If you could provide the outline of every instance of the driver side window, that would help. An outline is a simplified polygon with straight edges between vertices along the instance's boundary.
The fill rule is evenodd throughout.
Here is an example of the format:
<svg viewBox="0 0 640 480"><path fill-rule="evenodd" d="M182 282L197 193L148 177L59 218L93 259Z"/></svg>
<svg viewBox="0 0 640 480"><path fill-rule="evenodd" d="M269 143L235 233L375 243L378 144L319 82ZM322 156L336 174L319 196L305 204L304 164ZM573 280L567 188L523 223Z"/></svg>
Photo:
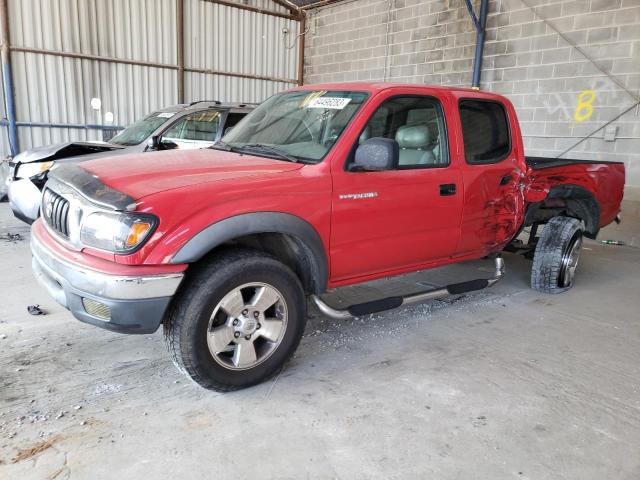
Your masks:
<svg viewBox="0 0 640 480"><path fill-rule="evenodd" d="M395 140L399 146L399 158L398 169L447 167L449 163L444 115L439 101L431 97L397 97L387 100L374 112L359 137L359 145L370 138L381 137Z"/></svg>

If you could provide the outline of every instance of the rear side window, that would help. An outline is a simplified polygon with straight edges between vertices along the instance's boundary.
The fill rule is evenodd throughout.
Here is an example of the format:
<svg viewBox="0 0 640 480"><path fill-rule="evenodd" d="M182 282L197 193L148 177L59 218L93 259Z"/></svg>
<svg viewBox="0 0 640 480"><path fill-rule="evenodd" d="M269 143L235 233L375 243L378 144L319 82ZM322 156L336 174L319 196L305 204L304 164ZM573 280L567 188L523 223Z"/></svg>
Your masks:
<svg viewBox="0 0 640 480"><path fill-rule="evenodd" d="M487 164L500 162L506 158L511 150L509 128L506 113L502 105L496 102L473 100L462 100L459 105L466 162L470 164Z"/></svg>
<svg viewBox="0 0 640 480"><path fill-rule="evenodd" d="M225 129L234 127L236 124L246 116L246 113L229 113L227 116L225 124Z"/></svg>

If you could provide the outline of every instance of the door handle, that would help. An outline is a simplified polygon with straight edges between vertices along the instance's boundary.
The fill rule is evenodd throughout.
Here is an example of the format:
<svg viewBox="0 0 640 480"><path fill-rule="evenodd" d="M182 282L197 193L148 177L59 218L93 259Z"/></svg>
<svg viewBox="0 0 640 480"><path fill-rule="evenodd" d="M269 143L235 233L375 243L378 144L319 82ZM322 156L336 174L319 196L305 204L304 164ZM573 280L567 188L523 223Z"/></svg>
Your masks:
<svg viewBox="0 0 640 480"><path fill-rule="evenodd" d="M502 177L500 181L500 185L503 186L509 184L513 179L513 177L509 174L507 174Z"/></svg>
<svg viewBox="0 0 640 480"><path fill-rule="evenodd" d="M439 187L440 195L443 196L448 196L455 195L456 191L456 185L454 184L441 184Z"/></svg>

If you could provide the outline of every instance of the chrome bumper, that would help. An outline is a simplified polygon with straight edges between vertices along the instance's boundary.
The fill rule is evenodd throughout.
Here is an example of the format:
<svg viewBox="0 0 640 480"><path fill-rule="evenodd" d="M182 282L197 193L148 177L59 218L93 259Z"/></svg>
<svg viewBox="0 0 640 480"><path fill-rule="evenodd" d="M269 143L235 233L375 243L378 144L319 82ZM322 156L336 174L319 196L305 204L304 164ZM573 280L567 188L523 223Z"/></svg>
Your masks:
<svg viewBox="0 0 640 480"><path fill-rule="evenodd" d="M106 274L71 264L57 256L43 245L36 235L32 235L31 248L33 256L33 261L37 268L57 283L98 296L118 300L144 299L171 296L175 293L185 274L181 273L147 276L118 276Z"/></svg>
<svg viewBox="0 0 640 480"><path fill-rule="evenodd" d="M33 272L39 282L57 302L72 312L75 317L82 321L108 329L125 333L151 333L159 327L170 300L177 290L184 276L183 273L141 276L117 276L96 271L68 262L46 247L34 232L32 234L31 243Z"/></svg>

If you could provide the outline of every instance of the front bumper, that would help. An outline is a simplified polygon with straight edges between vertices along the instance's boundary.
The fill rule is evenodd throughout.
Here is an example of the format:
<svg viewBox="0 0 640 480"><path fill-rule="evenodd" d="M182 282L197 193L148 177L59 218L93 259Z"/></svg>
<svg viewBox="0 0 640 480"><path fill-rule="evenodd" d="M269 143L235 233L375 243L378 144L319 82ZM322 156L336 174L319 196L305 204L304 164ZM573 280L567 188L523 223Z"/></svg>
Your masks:
<svg viewBox="0 0 640 480"><path fill-rule="evenodd" d="M7 183L8 189L8 196L11 208L15 216L19 219L29 224L33 223L39 217L40 206L42 195L41 189L28 178L14 180L8 179Z"/></svg>
<svg viewBox="0 0 640 480"><path fill-rule="evenodd" d="M159 327L171 299L177 290L185 273L170 273L147 275L117 275L101 272L80 264L69 261L48 246L46 242L51 240L39 221L32 227L31 248L33 257L32 262L33 272L40 284L44 286L55 300L69 310L79 320L106 329L123 333L152 333Z"/></svg>

